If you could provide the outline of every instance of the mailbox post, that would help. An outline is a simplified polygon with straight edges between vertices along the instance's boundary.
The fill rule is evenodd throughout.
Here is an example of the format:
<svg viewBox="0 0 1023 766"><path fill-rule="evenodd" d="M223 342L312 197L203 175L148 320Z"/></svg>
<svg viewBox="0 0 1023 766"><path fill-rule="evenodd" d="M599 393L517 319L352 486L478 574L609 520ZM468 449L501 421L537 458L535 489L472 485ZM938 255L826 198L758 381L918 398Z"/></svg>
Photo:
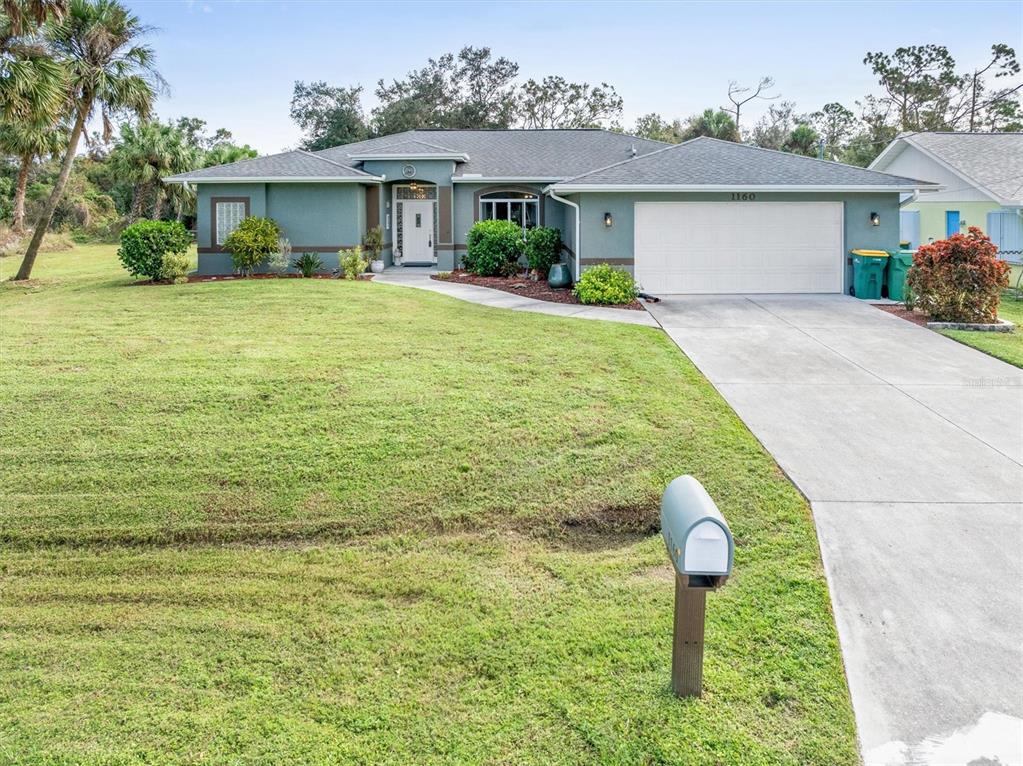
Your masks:
<svg viewBox="0 0 1023 766"><path fill-rule="evenodd" d="M702 485L692 476L681 476L671 482L661 498L661 531L676 574L672 669L672 689L678 697L701 696L706 593L721 586L731 572L734 554L734 543L726 521Z"/></svg>

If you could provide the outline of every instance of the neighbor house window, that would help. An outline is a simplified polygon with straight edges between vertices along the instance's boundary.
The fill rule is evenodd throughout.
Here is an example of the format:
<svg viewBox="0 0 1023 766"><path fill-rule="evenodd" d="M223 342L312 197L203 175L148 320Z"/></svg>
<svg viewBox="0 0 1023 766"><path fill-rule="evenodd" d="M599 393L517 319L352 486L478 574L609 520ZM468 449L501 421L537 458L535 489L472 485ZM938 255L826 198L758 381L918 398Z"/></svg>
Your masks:
<svg viewBox="0 0 1023 766"><path fill-rule="evenodd" d="M539 218L539 204L538 195L528 193L508 191L500 191L480 196L480 220L509 220L526 229L537 226Z"/></svg>
<svg viewBox="0 0 1023 766"><path fill-rule="evenodd" d="M244 201L217 201L215 205L215 217L216 245L223 245L227 238L240 224L246 216L248 204Z"/></svg>

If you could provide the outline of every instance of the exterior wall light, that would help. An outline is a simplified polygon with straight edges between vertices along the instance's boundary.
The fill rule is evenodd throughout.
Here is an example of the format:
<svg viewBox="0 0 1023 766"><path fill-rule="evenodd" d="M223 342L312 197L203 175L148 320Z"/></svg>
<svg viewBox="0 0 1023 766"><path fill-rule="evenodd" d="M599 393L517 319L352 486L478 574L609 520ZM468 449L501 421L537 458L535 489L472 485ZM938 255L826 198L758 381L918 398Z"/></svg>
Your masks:
<svg viewBox="0 0 1023 766"><path fill-rule="evenodd" d="M613 225L613 220L612 213L608 212L604 212L604 226L607 228L611 228Z"/></svg>
<svg viewBox="0 0 1023 766"><path fill-rule="evenodd" d="M870 219L871 225L876 227L880 225L880 218L878 212L870 212Z"/></svg>

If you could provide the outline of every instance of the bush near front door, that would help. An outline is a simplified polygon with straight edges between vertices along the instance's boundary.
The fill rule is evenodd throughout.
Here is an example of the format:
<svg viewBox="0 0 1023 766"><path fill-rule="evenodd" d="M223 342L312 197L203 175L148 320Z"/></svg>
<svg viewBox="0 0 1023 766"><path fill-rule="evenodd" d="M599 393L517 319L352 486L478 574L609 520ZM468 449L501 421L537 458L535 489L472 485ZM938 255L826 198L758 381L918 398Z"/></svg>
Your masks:
<svg viewBox="0 0 1023 766"><path fill-rule="evenodd" d="M537 227L527 231L525 242L525 254L529 267L536 272L538 277L545 278L548 274L551 266L559 261L562 246L560 229L545 227Z"/></svg>
<svg viewBox="0 0 1023 766"><path fill-rule="evenodd" d="M913 306L920 309L937 322L993 323L997 321L997 311L1001 293L1008 285L1011 266L997 257L997 248L978 227L970 227L967 235L955 234L947 239L921 245L914 256L914 261L907 274L907 284L911 292Z"/></svg>
<svg viewBox="0 0 1023 766"><path fill-rule="evenodd" d="M513 222L504 220L487 220L478 222L468 232L466 241L467 249L464 261L465 269L481 276L511 276L517 271L519 259L523 252L523 243L522 228Z"/></svg>

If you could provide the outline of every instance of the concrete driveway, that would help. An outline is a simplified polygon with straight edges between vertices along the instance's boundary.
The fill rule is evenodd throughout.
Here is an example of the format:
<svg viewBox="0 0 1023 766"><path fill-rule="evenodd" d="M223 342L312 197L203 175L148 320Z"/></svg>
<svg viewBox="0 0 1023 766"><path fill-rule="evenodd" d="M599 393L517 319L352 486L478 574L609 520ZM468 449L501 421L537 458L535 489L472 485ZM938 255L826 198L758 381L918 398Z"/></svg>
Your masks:
<svg viewBox="0 0 1023 766"><path fill-rule="evenodd" d="M706 375L811 502L830 588L866 764L1021 764L1023 744L1023 371L847 296L770 296L673 296L647 307L669 335Z"/></svg>

